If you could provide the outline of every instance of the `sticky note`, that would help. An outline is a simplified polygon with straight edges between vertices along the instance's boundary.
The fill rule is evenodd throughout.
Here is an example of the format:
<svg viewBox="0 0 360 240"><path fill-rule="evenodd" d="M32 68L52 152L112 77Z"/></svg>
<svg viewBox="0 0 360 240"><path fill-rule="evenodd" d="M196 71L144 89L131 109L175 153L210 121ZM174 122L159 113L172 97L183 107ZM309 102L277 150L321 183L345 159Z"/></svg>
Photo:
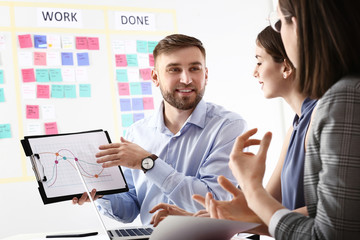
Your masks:
<svg viewBox="0 0 360 240"><path fill-rule="evenodd" d="M127 65L130 67L137 67L138 65L137 55L135 54L127 54L126 57Z"/></svg>
<svg viewBox="0 0 360 240"><path fill-rule="evenodd" d="M99 50L100 46L99 48L99 38L97 37L88 37L88 49L91 50Z"/></svg>
<svg viewBox="0 0 360 240"><path fill-rule="evenodd" d="M121 115L122 127L129 127L133 122L133 115L131 114L123 114Z"/></svg>
<svg viewBox="0 0 360 240"><path fill-rule="evenodd" d="M155 48L158 43L157 41L148 41L148 53L153 53L154 48Z"/></svg>
<svg viewBox="0 0 360 240"><path fill-rule="evenodd" d="M54 119L56 118L55 111L55 106L53 105L42 105L41 107L43 119Z"/></svg>
<svg viewBox="0 0 360 240"><path fill-rule="evenodd" d="M54 69L49 69L49 76L50 82L62 82L62 80L61 69L57 68L52 68Z"/></svg>
<svg viewBox="0 0 360 240"><path fill-rule="evenodd" d="M34 44L35 48L47 48L47 39L46 35L34 35Z"/></svg>
<svg viewBox="0 0 360 240"><path fill-rule="evenodd" d="M116 72L116 80L119 82L128 82L128 80L127 69L117 69Z"/></svg>
<svg viewBox="0 0 360 240"><path fill-rule="evenodd" d="M42 131L40 123L36 122L37 123L31 123L27 124L27 134L30 135L42 135L43 133L43 131Z"/></svg>
<svg viewBox="0 0 360 240"><path fill-rule="evenodd" d="M133 116L133 121L136 122L139 120L143 119L145 117L144 114L145 113L134 113Z"/></svg>
<svg viewBox="0 0 360 240"><path fill-rule="evenodd" d="M34 69L32 68L30 69L23 69L21 70L23 82L34 82L36 81L35 76Z"/></svg>
<svg viewBox="0 0 360 240"><path fill-rule="evenodd" d="M64 95L64 86L62 85L51 85L51 97L54 98L62 98L66 97Z"/></svg>
<svg viewBox="0 0 360 240"><path fill-rule="evenodd" d="M141 86L140 82L131 82L130 85L130 94L133 95L141 95L142 93Z"/></svg>
<svg viewBox="0 0 360 240"><path fill-rule="evenodd" d="M153 71L149 68L145 68L147 69L140 69L140 74L142 79L145 80L151 80L151 71Z"/></svg>
<svg viewBox="0 0 360 240"><path fill-rule="evenodd" d="M4 71L2 70L0 70L0 84L4 84Z"/></svg>
<svg viewBox="0 0 360 240"><path fill-rule="evenodd" d="M151 82L141 82L141 91L143 95L152 95L152 87Z"/></svg>
<svg viewBox="0 0 360 240"><path fill-rule="evenodd" d="M79 84L79 96L82 97L91 97L91 85L89 84Z"/></svg>
<svg viewBox="0 0 360 240"><path fill-rule="evenodd" d="M39 105L26 105L26 118L29 119L39 119Z"/></svg>
<svg viewBox="0 0 360 240"><path fill-rule="evenodd" d="M128 76L128 80L131 82L138 82L139 80L139 69L135 68L130 68L128 69L127 70Z"/></svg>
<svg viewBox="0 0 360 240"><path fill-rule="evenodd" d="M76 77L76 81L81 82L88 82L89 78L88 77L88 73L87 68L76 68L75 73Z"/></svg>
<svg viewBox="0 0 360 240"><path fill-rule="evenodd" d="M47 40L48 48L51 49L60 49L61 47L61 42L60 35L54 35L52 34L47 36Z"/></svg>
<svg viewBox="0 0 360 240"><path fill-rule="evenodd" d="M61 53L62 65L74 65L73 58L73 53L71 52L63 52Z"/></svg>
<svg viewBox="0 0 360 240"><path fill-rule="evenodd" d="M129 84L130 83L118 83L118 91L120 96L130 95Z"/></svg>
<svg viewBox="0 0 360 240"><path fill-rule="evenodd" d="M86 52L82 53L77 53L77 60L78 66L87 66L91 65L89 63L89 54Z"/></svg>
<svg viewBox="0 0 360 240"><path fill-rule="evenodd" d="M153 54L149 54L149 66L154 67L154 58Z"/></svg>
<svg viewBox="0 0 360 240"><path fill-rule="evenodd" d="M30 34L27 34L23 35L18 35L18 37L20 48L32 48L33 46L31 36Z"/></svg>
<svg viewBox="0 0 360 240"><path fill-rule="evenodd" d="M36 81L39 82L49 82L49 76L48 69L37 69L35 70L36 74Z"/></svg>
<svg viewBox="0 0 360 240"><path fill-rule="evenodd" d="M47 54L46 56L47 66L61 66L61 60L60 53L58 52L49 52L45 53Z"/></svg>
<svg viewBox="0 0 360 240"><path fill-rule="evenodd" d="M19 52L18 57L19 55L19 66L24 67L32 67L33 65L33 53L31 52Z"/></svg>
<svg viewBox="0 0 360 240"><path fill-rule="evenodd" d="M49 85L37 85L37 98L50 98L50 96Z"/></svg>
<svg viewBox="0 0 360 240"><path fill-rule="evenodd" d="M40 66L44 66L48 65L46 63L46 53L44 52L34 52L34 65Z"/></svg>
<svg viewBox="0 0 360 240"><path fill-rule="evenodd" d="M139 53L137 57L138 59L138 64L140 68L144 68L149 67L149 58L148 54Z"/></svg>
<svg viewBox="0 0 360 240"><path fill-rule="evenodd" d="M77 37L75 38L76 44L76 49L82 50L87 49L88 49L88 42L87 37Z"/></svg>
<svg viewBox="0 0 360 240"><path fill-rule="evenodd" d="M11 134L11 128L10 124L0 124L0 139L10 138L12 137Z"/></svg>
<svg viewBox="0 0 360 240"><path fill-rule="evenodd" d="M144 97L143 100L144 110L150 110L154 109L154 105L153 98L151 97Z"/></svg>
<svg viewBox="0 0 360 240"><path fill-rule="evenodd" d="M125 42L121 40L115 40L112 42L112 46L114 53L125 53Z"/></svg>
<svg viewBox="0 0 360 240"><path fill-rule="evenodd" d="M115 57L116 67L125 67L127 66L127 62L126 55L124 54L116 54Z"/></svg>
<svg viewBox="0 0 360 240"><path fill-rule="evenodd" d="M44 124L45 130L45 134L48 135L54 134L58 134L58 132L57 123L55 122L49 122Z"/></svg>
<svg viewBox="0 0 360 240"><path fill-rule="evenodd" d="M75 72L74 68L70 67L63 67L61 70L62 74L62 78L64 82L75 82L76 78L75 77Z"/></svg>
<svg viewBox="0 0 360 240"><path fill-rule="evenodd" d="M76 98L76 85L64 85L64 92L65 98Z"/></svg>
<svg viewBox="0 0 360 240"><path fill-rule="evenodd" d="M63 36L61 37L62 47L64 49L74 49L74 40L73 36Z"/></svg>
<svg viewBox="0 0 360 240"><path fill-rule="evenodd" d="M4 88L0 88L0 102L5 102Z"/></svg>
<svg viewBox="0 0 360 240"><path fill-rule="evenodd" d="M23 84L22 87L22 95L23 99L35 99L36 97L36 85L32 84Z"/></svg>
<svg viewBox="0 0 360 240"><path fill-rule="evenodd" d="M120 108L121 112L126 111L131 111L131 103L130 99L120 99Z"/></svg>
<svg viewBox="0 0 360 240"><path fill-rule="evenodd" d="M136 54L137 52L137 50L136 41L132 40L126 40L125 43L125 53L130 54Z"/></svg>
<svg viewBox="0 0 360 240"><path fill-rule="evenodd" d="M141 98L132 98L131 100L132 106L132 110L136 111L139 110L144 110L143 99Z"/></svg>
<svg viewBox="0 0 360 240"><path fill-rule="evenodd" d="M136 41L137 47L137 52L140 53L148 53L148 48L147 41L136 40L138 41Z"/></svg>

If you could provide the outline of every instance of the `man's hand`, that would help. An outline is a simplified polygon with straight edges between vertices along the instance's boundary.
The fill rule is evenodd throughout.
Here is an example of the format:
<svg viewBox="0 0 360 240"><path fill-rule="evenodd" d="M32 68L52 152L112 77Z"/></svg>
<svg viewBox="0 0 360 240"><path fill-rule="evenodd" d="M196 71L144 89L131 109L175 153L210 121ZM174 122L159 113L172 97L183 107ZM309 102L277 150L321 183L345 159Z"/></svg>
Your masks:
<svg viewBox="0 0 360 240"><path fill-rule="evenodd" d="M86 202L90 202L90 199L87 192L85 192L79 199L76 197L73 198L72 201L73 204L83 205ZM102 195L96 195L96 189L93 189L90 194L93 200L96 200L102 197Z"/></svg>
<svg viewBox="0 0 360 240"><path fill-rule="evenodd" d="M194 214L189 212L177 206L165 203L160 203L150 210L149 213L152 213L156 212L153 216L150 222L155 227L164 219L169 215L174 215L191 216Z"/></svg>

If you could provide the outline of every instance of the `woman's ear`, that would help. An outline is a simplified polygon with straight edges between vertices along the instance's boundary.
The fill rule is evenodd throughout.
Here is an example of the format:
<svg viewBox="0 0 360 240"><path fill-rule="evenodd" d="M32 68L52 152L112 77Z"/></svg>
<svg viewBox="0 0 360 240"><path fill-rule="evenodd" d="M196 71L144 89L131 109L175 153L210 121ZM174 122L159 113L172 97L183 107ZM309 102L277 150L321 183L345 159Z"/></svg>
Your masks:
<svg viewBox="0 0 360 240"><path fill-rule="evenodd" d="M294 69L290 63L287 59L284 59L283 66L284 66L283 71L283 78L285 79L289 77L293 74L294 70Z"/></svg>

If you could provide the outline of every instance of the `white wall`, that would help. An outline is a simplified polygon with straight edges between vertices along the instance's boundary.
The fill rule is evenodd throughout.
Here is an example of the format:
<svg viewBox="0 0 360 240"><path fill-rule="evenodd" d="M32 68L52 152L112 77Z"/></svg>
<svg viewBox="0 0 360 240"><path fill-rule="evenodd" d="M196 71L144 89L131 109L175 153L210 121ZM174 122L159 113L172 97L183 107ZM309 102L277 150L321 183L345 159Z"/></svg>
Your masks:
<svg viewBox="0 0 360 240"><path fill-rule="evenodd" d="M247 120L250 128L259 127L259 138L267 131L273 131L273 138L268 155L266 176L263 181L266 183L277 160L285 130L291 122L290 112L280 99L265 100L257 81L252 75L255 64L255 40L257 33L267 25L266 18L268 14L273 8L273 0L224 0L220 1L206 0L107 0L100 1L78 0L59 0L57 2L63 4L111 5L147 8L175 9L178 32L194 36L202 40L207 50L207 63L209 70L209 81L205 96L206 100L222 105L229 109L239 113ZM0 184L0 238L15 234L62 231L74 231L80 229L100 229L99 223L93 210L89 204L85 206L74 206L69 202L63 202L44 206L37 191L37 183L33 181ZM104 218L108 227L119 226L122 224ZM0 168L6 164L0 156ZM10 161L16 161L19 159L6 159ZM43 2L34 0L29 2ZM106 129L111 126L102 126Z"/></svg>

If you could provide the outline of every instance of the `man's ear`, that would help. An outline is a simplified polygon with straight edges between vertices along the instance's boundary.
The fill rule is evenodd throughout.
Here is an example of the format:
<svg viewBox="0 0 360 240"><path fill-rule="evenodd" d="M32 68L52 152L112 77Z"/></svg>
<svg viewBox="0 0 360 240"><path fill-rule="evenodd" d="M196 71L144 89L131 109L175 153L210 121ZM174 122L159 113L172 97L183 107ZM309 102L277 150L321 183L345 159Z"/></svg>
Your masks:
<svg viewBox="0 0 360 240"><path fill-rule="evenodd" d="M284 59L283 66L283 78L285 79L292 75L294 71L294 69L290 64L290 62L286 59Z"/></svg>
<svg viewBox="0 0 360 240"><path fill-rule="evenodd" d="M207 85L208 79L208 69L206 66L205 71L205 85Z"/></svg>
<svg viewBox="0 0 360 240"><path fill-rule="evenodd" d="M155 85L157 88L159 85L159 77L157 71L154 69L156 68L152 69L151 74L152 81Z"/></svg>

